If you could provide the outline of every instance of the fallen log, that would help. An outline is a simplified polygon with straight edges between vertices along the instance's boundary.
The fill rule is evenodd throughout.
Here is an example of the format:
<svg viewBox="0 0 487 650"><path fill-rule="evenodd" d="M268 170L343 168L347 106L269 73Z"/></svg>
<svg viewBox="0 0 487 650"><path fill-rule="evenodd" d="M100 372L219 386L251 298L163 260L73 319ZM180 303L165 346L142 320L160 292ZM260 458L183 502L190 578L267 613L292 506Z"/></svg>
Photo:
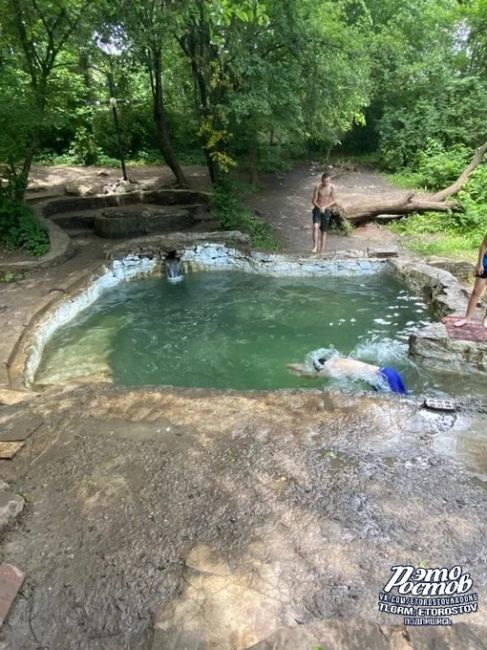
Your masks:
<svg viewBox="0 0 487 650"><path fill-rule="evenodd" d="M398 218L413 213L436 212L443 212L461 209L458 203L449 199L461 190L474 170L483 160L487 152L487 141L477 149L469 163L454 183L442 190L432 194L422 195L411 191L399 199L392 200L386 198L383 202L379 201L360 203L346 207L339 205L334 206L333 210L338 221L346 221L354 225L359 225L373 220L382 214L386 218Z"/></svg>
<svg viewBox="0 0 487 650"><path fill-rule="evenodd" d="M397 219L408 214L429 212L433 211L438 212L443 212L458 209L458 204L451 201L437 201L433 200L429 197L424 197L410 194L398 200L393 201L387 200L382 203L375 202L361 203L345 208L341 206L337 206L344 217L353 225L358 225L373 220L380 215L394 215Z"/></svg>

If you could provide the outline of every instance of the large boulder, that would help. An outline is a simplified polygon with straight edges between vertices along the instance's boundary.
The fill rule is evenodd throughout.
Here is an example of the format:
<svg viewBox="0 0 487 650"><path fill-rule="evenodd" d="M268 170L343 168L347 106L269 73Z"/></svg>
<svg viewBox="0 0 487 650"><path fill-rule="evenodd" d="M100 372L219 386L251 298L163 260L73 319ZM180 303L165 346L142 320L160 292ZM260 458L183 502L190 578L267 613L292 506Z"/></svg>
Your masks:
<svg viewBox="0 0 487 650"><path fill-rule="evenodd" d="M74 180L68 181L65 185L65 192L67 195L81 197L91 196L96 194L96 190L91 183L89 178L85 177L81 177Z"/></svg>
<svg viewBox="0 0 487 650"><path fill-rule="evenodd" d="M409 347L410 355L420 359L423 364L433 369L455 373L487 372L487 341L474 341L450 338L446 326L442 323L433 323L419 330L411 335L409 341Z"/></svg>

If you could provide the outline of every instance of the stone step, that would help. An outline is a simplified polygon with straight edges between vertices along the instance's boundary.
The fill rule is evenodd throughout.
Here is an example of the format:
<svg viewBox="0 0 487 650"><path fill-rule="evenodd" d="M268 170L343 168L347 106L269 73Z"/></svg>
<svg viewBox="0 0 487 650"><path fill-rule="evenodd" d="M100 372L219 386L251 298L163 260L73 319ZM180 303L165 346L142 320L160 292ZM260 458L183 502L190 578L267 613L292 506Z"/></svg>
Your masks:
<svg viewBox="0 0 487 650"><path fill-rule="evenodd" d="M146 206L141 205L136 210L132 207L130 211L115 209L104 210L95 216L94 226L95 234L101 237L110 239L127 238L159 233L175 232L186 229L194 225L195 220L190 210L179 207L157 206L150 209Z"/></svg>
<svg viewBox="0 0 487 650"><path fill-rule="evenodd" d="M81 213L68 213L66 214L58 214L48 217L59 226L67 230L84 228L94 230L95 215L92 213L85 214Z"/></svg>

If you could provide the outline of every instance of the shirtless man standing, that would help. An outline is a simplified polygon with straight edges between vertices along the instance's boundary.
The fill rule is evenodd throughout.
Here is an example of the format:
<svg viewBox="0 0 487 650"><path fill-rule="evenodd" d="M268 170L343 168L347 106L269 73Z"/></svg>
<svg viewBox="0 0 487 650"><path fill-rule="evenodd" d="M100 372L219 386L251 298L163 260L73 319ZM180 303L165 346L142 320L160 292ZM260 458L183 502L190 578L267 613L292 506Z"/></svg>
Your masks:
<svg viewBox="0 0 487 650"><path fill-rule="evenodd" d="M331 217L331 213L329 208L336 204L335 189L331 182L330 174L326 171L322 176L321 183L315 187L314 193L312 201L314 207L312 212L313 226L313 253L323 252L326 244L326 236Z"/></svg>

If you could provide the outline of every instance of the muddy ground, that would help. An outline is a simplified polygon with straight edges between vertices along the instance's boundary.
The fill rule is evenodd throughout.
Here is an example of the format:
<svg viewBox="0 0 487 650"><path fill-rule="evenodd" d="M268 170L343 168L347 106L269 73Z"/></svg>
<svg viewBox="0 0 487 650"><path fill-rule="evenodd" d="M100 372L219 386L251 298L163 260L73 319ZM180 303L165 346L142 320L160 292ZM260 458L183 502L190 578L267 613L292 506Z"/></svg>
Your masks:
<svg viewBox="0 0 487 650"><path fill-rule="evenodd" d="M248 648L282 628L306 627L320 621L338 621L338 630L348 630L348 645L326 647L363 648L363 626L370 626L370 648L460 648L455 645L409 644L376 645L402 618L377 612L377 595L390 576L390 567L399 563L436 567L460 564L471 573L482 604L479 613L461 617L468 626L452 632L436 629L435 637L462 633L462 648L483 648L487 619L483 598L487 590L486 535L486 486L437 451L439 438L468 428L468 414L435 416L420 409L415 402L321 393L317 390L244 393L194 390L138 391L94 387L36 399L27 409L43 417L43 423L8 470L8 477L27 501L27 512L4 537L1 556L26 571L26 582L1 635L1 648L115 650L123 648L166 650L215 648L224 650Z"/></svg>

